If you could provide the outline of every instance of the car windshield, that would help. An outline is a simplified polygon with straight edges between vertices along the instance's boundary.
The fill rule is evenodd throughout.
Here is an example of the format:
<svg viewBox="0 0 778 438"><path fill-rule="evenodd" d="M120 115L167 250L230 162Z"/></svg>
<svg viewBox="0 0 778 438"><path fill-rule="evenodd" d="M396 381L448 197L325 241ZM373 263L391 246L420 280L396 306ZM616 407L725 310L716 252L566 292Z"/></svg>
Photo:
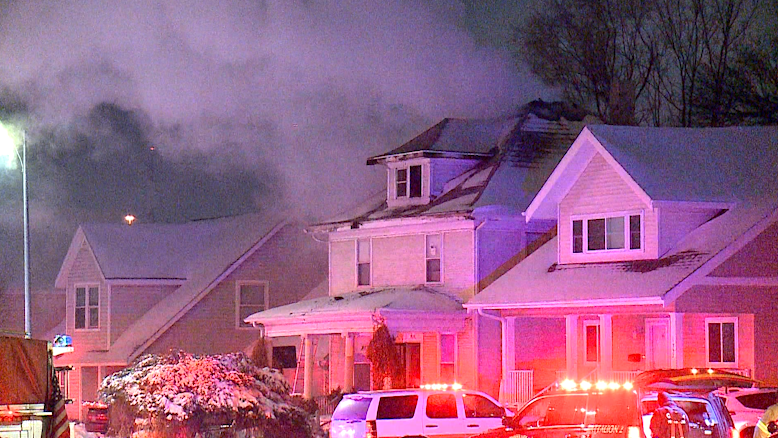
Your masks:
<svg viewBox="0 0 778 438"><path fill-rule="evenodd" d="M614 391L603 393L567 393L542 397L527 405L513 420L514 426L519 428L598 425L639 425L639 418L638 407L635 394L629 391Z"/></svg>
<svg viewBox="0 0 778 438"><path fill-rule="evenodd" d="M337 406L332 415L332 420L365 420L369 406L372 398L355 396L356 397L344 397Z"/></svg>

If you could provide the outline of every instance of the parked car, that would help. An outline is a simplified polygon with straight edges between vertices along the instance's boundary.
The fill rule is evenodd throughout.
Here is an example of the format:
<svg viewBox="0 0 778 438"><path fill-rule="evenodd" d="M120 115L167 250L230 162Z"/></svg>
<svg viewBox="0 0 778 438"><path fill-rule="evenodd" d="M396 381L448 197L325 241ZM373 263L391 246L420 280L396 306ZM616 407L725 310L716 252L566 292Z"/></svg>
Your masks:
<svg viewBox="0 0 778 438"><path fill-rule="evenodd" d="M637 387L646 388L662 389L675 388L704 389L712 390L723 387L737 387L746 388L757 387L760 382L747 376L725 370L710 368L705 369L689 368L679 369L660 369L645 371L636 376L632 383Z"/></svg>
<svg viewBox="0 0 778 438"><path fill-rule="evenodd" d="M356 438L392 436L400 437L413 436L433 437L442 435L451 436L469 436L497 427L502 424L503 417L508 414L507 410L490 395L480 392L447 387L436 389L427 388L377 391L367 391L344 395L332 415L329 431L331 438Z"/></svg>
<svg viewBox="0 0 778 438"><path fill-rule="evenodd" d="M669 393L671 399L684 410L689 418L689 438L735 438L735 426L732 418L723 401L715 392L702 391L702 392L689 391L680 393L676 392ZM651 392L644 395L641 400L643 416L643 430L646 437L651 438L650 423L653 413L657 407L657 392Z"/></svg>
<svg viewBox="0 0 778 438"><path fill-rule="evenodd" d="M753 437L754 429L758 421L762 416L767 408L778 401L778 388L720 388L715 391L715 394L724 400L727 409L731 415L734 422L735 428L740 438L749 438Z"/></svg>

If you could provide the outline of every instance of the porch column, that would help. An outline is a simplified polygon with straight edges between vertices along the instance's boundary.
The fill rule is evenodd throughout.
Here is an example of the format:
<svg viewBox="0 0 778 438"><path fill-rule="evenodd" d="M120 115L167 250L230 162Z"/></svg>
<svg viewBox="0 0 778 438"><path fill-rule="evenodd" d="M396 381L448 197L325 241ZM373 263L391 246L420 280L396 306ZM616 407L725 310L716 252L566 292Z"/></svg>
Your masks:
<svg viewBox="0 0 778 438"><path fill-rule="evenodd" d="M578 380L578 345L578 315L566 315L565 319L566 325L566 368L567 378Z"/></svg>
<svg viewBox="0 0 778 438"><path fill-rule="evenodd" d="M307 334L304 337L304 370L303 393L303 397L306 399L312 399L313 370L313 363L314 361L312 349L312 342L311 335Z"/></svg>
<svg viewBox="0 0 778 438"><path fill-rule="evenodd" d="M503 366L503 379L505 379L509 371L515 370L516 366L516 356L515 351L516 347L515 336L516 336L515 329L515 323L516 317L507 317L504 324L502 325L503 333L502 340L503 338L503 344L502 348L503 352L502 358Z"/></svg>
<svg viewBox="0 0 778 438"><path fill-rule="evenodd" d="M607 379L612 379L613 357L613 351L612 314L599 314L600 326L600 368L601 376Z"/></svg>
<svg viewBox="0 0 778 438"><path fill-rule="evenodd" d="M351 333L344 333L343 335L345 342L344 381L344 393L353 392L354 386L354 340Z"/></svg>
<svg viewBox="0 0 778 438"><path fill-rule="evenodd" d="M683 313L669 313L670 321L670 364L671 368L683 368Z"/></svg>

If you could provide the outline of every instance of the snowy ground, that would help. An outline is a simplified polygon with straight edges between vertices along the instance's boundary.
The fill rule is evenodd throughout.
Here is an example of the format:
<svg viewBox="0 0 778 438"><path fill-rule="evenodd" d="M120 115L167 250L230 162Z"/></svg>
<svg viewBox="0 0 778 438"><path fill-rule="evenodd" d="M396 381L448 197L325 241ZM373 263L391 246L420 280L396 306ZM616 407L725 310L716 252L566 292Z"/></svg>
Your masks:
<svg viewBox="0 0 778 438"><path fill-rule="evenodd" d="M87 432L83 423L70 422L70 438L102 438L104 435L91 432Z"/></svg>

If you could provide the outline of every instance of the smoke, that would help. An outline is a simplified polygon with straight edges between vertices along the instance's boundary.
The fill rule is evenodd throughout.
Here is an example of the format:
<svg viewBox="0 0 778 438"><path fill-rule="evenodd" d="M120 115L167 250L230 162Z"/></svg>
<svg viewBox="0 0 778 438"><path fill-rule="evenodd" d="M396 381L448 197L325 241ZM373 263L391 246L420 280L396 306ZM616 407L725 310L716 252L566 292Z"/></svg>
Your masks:
<svg viewBox="0 0 778 438"><path fill-rule="evenodd" d="M281 209L320 220L384 187L384 169L365 166L365 158L395 148L443 117L483 117L502 114L540 95L539 85L519 72L506 50L478 43L466 27L470 5L449 1L274 0L184 1L138 0L130 2L30 0L24 2L0 1L0 118L22 120L28 130L33 278L40 288L50 287L78 222L116 221L130 211L142 222L187 220L267 209ZM0 288L21 278L21 199L18 169L0 169L0 238L5 244L0 255Z"/></svg>

